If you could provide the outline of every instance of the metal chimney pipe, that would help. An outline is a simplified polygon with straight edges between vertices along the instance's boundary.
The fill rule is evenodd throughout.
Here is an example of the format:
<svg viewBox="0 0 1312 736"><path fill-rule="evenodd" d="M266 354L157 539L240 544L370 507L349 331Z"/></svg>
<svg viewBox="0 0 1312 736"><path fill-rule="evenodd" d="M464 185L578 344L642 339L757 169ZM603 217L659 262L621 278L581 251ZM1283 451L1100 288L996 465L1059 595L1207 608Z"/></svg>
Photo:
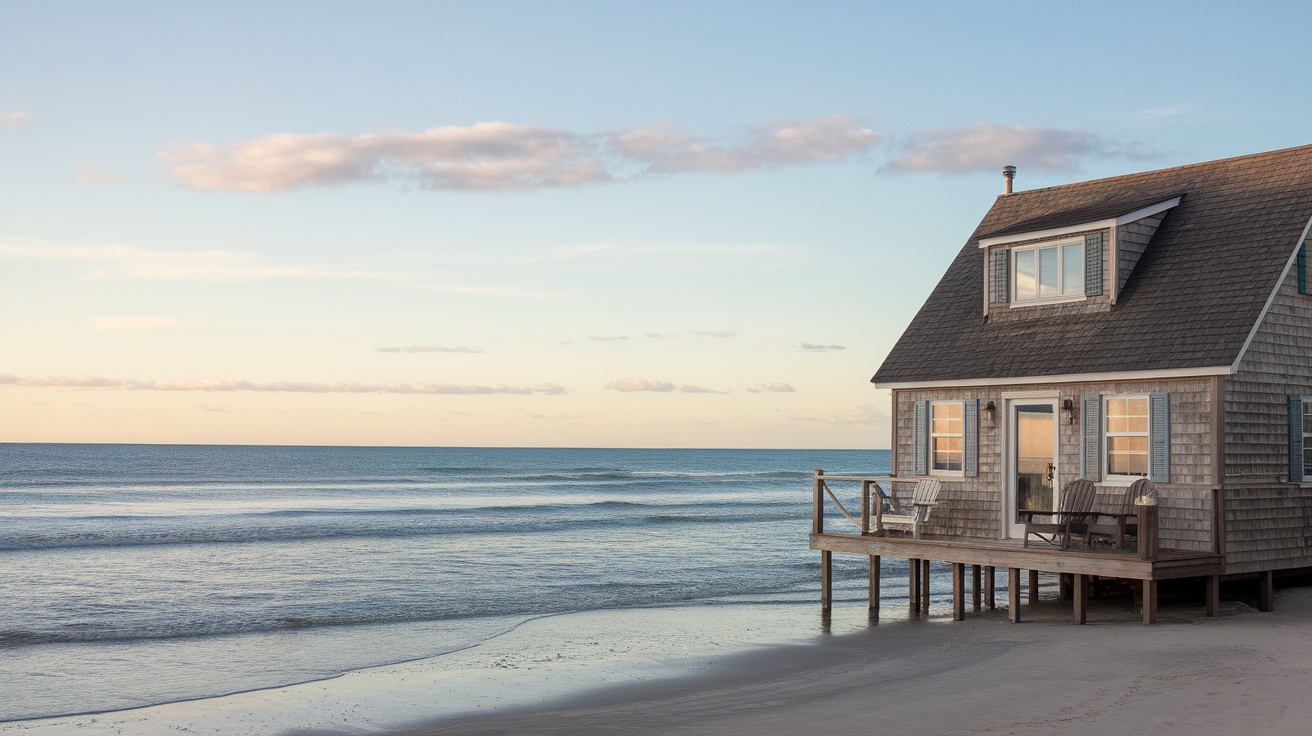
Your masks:
<svg viewBox="0 0 1312 736"><path fill-rule="evenodd" d="M1017 170L1016 166L1008 165L1003 167L1004 183L1004 194L1013 194L1013 183Z"/></svg>

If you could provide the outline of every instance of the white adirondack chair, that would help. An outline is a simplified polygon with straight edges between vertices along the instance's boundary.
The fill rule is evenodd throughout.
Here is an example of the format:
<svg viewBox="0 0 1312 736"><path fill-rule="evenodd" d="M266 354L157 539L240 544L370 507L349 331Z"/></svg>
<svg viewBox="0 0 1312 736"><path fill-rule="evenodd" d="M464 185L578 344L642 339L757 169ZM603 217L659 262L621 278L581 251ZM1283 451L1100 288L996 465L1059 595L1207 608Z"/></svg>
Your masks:
<svg viewBox="0 0 1312 736"><path fill-rule="evenodd" d="M929 517L932 510L937 504L937 497L942 486L938 479L926 478L918 481L913 491L911 505L908 513L876 514L877 531L882 532L890 528L911 531L914 539L920 539L923 526Z"/></svg>

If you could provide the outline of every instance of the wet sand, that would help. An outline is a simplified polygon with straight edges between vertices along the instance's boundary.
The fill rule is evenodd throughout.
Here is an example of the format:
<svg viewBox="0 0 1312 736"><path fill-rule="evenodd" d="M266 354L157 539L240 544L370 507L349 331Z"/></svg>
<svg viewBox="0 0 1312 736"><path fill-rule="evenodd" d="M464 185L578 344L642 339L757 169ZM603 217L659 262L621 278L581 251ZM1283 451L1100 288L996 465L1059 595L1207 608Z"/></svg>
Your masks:
<svg viewBox="0 0 1312 736"><path fill-rule="evenodd" d="M491 734L862 734L1306 734L1312 725L1312 589L1281 590L1275 613L1261 614L1241 604L1226 604L1219 619L1207 619L1189 607L1169 611L1159 625L1148 627L1116 614L1084 626L1067 625L1068 605L1044 603L1033 623L1010 624L1002 611L971 615L963 622L904 622L830 639L817 646L782 649L736 657L720 672L686 679L596 691L553 706L445 722L406 732L407 736Z"/></svg>

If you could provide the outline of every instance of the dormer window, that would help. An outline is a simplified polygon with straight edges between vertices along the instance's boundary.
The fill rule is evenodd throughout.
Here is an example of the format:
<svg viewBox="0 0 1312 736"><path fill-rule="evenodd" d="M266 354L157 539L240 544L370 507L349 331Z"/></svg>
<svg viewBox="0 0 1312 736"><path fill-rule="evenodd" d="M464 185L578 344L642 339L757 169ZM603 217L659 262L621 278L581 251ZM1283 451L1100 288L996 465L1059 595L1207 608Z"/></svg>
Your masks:
<svg viewBox="0 0 1312 736"><path fill-rule="evenodd" d="M1084 237L1036 244L1032 246L1014 248L1012 256L1013 269L1012 282L1014 286L1012 300L1017 303L1065 300L1084 297L1085 293L1085 262Z"/></svg>

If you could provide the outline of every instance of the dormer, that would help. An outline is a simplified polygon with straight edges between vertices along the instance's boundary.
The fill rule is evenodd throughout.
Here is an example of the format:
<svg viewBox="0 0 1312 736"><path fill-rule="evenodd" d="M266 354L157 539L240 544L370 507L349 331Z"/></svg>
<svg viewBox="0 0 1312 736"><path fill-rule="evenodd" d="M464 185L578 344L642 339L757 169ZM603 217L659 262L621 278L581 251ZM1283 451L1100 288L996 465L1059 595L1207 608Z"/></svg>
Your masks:
<svg viewBox="0 0 1312 736"><path fill-rule="evenodd" d="M1104 202L1042 215L978 238L978 246L983 255L984 313L991 321L1007 321L1037 316L1106 311L1111 309L1167 212L1181 202L1181 195L1147 202Z"/></svg>

